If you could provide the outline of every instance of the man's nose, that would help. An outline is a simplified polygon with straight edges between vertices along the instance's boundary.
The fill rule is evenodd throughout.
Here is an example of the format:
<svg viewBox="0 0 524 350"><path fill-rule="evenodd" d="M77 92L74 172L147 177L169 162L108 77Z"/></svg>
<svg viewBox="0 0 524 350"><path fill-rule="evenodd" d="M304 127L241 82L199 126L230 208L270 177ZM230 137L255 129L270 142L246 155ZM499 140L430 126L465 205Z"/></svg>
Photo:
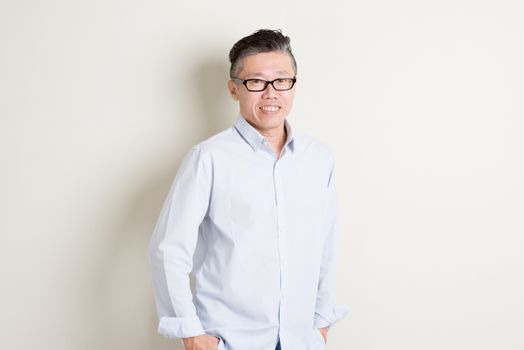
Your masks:
<svg viewBox="0 0 524 350"><path fill-rule="evenodd" d="M265 98L271 98L277 95L278 92L276 91L272 85L273 84L268 84L266 88L263 92L262 97Z"/></svg>

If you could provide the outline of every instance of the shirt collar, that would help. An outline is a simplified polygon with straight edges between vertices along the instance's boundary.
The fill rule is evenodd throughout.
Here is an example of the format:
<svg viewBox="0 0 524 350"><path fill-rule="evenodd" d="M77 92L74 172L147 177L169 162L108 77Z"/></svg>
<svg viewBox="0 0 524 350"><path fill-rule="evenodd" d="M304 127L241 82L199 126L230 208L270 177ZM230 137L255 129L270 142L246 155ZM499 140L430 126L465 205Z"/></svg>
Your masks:
<svg viewBox="0 0 524 350"><path fill-rule="evenodd" d="M245 140L253 148L254 152L268 142L252 125L248 123L242 115L239 115L234 125L237 130ZM284 149L288 144L292 152L295 150L296 142L294 133L293 129L287 119L284 120L284 125L287 131L287 138L284 145Z"/></svg>

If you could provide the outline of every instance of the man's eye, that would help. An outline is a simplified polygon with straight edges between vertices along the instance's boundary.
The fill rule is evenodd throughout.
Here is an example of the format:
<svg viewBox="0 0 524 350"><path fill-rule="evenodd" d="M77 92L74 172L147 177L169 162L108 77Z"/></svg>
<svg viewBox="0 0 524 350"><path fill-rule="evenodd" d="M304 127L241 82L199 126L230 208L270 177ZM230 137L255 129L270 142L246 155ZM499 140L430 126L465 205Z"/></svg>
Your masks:
<svg viewBox="0 0 524 350"><path fill-rule="evenodd" d="M253 79L252 81L251 79L251 83L256 84L264 84L264 81L262 80L257 79Z"/></svg>

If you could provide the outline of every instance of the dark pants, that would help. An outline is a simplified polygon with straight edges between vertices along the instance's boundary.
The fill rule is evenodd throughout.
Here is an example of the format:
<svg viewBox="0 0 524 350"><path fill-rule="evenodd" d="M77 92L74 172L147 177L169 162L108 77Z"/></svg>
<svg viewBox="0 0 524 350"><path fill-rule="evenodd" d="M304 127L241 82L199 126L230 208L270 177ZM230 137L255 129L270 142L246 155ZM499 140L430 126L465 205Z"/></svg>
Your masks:
<svg viewBox="0 0 524 350"><path fill-rule="evenodd" d="M281 350L280 342L279 340L276 346L276 349L274 350Z"/></svg>

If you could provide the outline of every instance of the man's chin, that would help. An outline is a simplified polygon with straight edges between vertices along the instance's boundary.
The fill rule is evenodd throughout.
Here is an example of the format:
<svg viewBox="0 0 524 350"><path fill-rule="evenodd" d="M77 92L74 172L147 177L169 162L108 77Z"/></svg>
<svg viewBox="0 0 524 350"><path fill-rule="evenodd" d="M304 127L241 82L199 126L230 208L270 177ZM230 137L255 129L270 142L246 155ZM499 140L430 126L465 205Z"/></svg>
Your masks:
<svg viewBox="0 0 524 350"><path fill-rule="evenodd" d="M285 117L283 114L279 113L278 114L270 115L266 114L258 116L259 124L265 128L275 128L280 126L284 123Z"/></svg>

